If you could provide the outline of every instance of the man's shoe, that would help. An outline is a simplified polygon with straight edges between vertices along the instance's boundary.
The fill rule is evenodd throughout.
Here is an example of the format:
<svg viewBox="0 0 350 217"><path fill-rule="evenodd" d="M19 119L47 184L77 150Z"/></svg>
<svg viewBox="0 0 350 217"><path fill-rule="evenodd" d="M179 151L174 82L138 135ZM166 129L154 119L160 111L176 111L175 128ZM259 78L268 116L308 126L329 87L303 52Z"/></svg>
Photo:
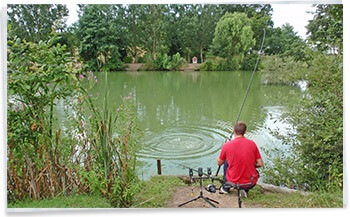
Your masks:
<svg viewBox="0 0 350 217"><path fill-rule="evenodd" d="M221 185L219 192L219 194L228 194L229 192L229 188L228 190L226 189L222 186Z"/></svg>
<svg viewBox="0 0 350 217"><path fill-rule="evenodd" d="M241 189L239 190L240 198L247 198L247 194L245 190Z"/></svg>

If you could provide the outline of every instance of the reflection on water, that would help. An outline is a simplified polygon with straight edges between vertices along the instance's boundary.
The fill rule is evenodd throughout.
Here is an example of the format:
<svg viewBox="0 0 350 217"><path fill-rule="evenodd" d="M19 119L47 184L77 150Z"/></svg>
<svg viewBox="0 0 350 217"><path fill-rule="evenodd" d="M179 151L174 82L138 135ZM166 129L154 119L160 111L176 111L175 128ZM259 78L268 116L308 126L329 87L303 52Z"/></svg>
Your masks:
<svg viewBox="0 0 350 217"><path fill-rule="evenodd" d="M132 92L135 96L138 104L138 124L144 134L142 141L142 148L138 154L140 176L145 179L157 173L156 164L156 159L162 159L162 174L187 174L187 169L180 167L173 162L196 168L201 167L211 167L216 170L216 161L222 145L232 132L233 125L240 107L251 76L251 72L122 72L111 72L108 76L108 82L110 94L110 100L109 105L115 105L120 103L120 98ZM259 74L254 79L242 113L240 119L246 122L248 127L246 137L255 140L259 148L272 144L280 144L279 140L269 133L268 128L272 129L281 128L287 131L288 127L277 120L288 104L294 103L301 93L297 87L277 86L270 86L261 84ZM104 84L100 83L95 91L103 91Z"/></svg>

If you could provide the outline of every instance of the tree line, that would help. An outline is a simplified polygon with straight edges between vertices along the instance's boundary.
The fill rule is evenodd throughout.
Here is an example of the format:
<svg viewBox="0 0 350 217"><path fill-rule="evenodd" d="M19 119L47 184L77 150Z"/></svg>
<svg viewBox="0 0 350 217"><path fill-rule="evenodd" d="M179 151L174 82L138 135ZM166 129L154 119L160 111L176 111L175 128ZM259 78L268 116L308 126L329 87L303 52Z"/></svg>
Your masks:
<svg viewBox="0 0 350 217"><path fill-rule="evenodd" d="M91 70L99 70L103 68L109 70L120 70L124 67L123 63L141 63L154 61L157 55L162 55L166 54L170 57L179 53L189 64L194 56L198 57L198 62L203 63L212 57L223 57L228 64L233 55L239 59L248 56L258 49L263 36L263 29L266 30L267 43L265 54L282 54L291 48L296 47L294 43L299 43L298 47L303 45L302 39L294 32L293 27L287 24L281 28L273 28L273 22L271 18L273 10L270 4L180 4L148 5L79 5L78 15L80 19L71 26L67 26L66 21L69 12L65 5L28 5L8 5L8 13L11 32L8 36L15 35L28 41L37 42L49 38L53 27L61 36L60 43L68 46L71 52L78 51L79 55ZM227 14L240 13L245 15L245 20L233 18L242 26L237 26L236 31L244 25L250 28L248 35L235 36L231 43L222 41L230 34L234 36L235 32L225 33L224 28L219 28L217 24ZM250 46L245 49L239 49L243 42ZM235 48L229 45L234 44ZM255 59L254 55L251 59Z"/></svg>

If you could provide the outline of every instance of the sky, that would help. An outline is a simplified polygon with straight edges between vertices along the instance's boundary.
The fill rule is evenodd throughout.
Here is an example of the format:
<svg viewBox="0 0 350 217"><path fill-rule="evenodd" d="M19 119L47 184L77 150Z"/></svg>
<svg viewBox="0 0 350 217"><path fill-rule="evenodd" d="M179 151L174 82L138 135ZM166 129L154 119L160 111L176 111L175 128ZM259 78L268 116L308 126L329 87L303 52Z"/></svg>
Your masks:
<svg viewBox="0 0 350 217"><path fill-rule="evenodd" d="M306 12L315 11L314 7L312 7L312 4L305 4L303 0L303 4L300 3L296 4L295 1L291 2L292 1L278 1L277 3L271 4L273 9L273 13L272 18L274 23L274 27L280 27L284 24L288 23L294 27L294 31L300 36L304 39L306 39L306 30L305 26L307 25L309 20L313 19L313 15ZM69 10L69 17L66 23L69 25L78 20L78 16L76 11L78 7L76 4L67 2L66 4Z"/></svg>

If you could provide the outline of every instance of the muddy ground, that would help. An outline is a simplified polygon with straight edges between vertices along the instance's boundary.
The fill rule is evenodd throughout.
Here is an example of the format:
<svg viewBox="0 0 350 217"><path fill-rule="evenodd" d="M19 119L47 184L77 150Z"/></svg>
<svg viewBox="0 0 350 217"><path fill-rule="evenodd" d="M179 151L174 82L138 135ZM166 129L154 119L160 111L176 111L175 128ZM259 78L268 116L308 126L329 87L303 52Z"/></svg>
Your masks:
<svg viewBox="0 0 350 217"><path fill-rule="evenodd" d="M178 204L179 205L193 199L198 197L200 194L200 187L184 186L186 187L178 187L172 197L168 202L167 207L172 208L178 208ZM207 191L203 189L203 196L209 198L218 202L218 204L213 202L212 203L219 208L239 208L238 203L238 198L236 190L232 190L227 194L219 194L217 190L216 193L211 193ZM182 206L179 208L214 208L209 204L204 199L200 198L200 199ZM249 206L245 206L243 199L242 208L249 208ZM193 188L193 197L191 193ZM258 207L250 207L251 208L260 208Z"/></svg>

